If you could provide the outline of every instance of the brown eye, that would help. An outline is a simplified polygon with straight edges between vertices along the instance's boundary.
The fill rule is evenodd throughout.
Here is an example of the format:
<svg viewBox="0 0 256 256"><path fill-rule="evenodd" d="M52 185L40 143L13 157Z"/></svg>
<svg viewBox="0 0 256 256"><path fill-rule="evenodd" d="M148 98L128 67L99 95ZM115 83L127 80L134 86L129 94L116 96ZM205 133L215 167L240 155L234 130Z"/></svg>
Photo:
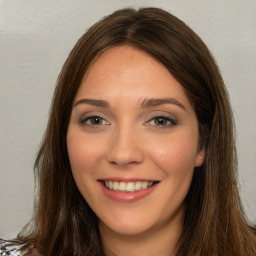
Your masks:
<svg viewBox="0 0 256 256"><path fill-rule="evenodd" d="M101 118L97 116L93 117L91 117L90 120L90 124L93 125L101 125L102 123L102 118Z"/></svg>
<svg viewBox="0 0 256 256"><path fill-rule="evenodd" d="M92 126L96 126L107 125L109 124L106 120L99 116L91 116L87 117L81 120L80 123L82 124L86 124Z"/></svg>
<svg viewBox="0 0 256 256"><path fill-rule="evenodd" d="M162 126L167 125L168 121L167 118L162 117L158 117L154 119L155 125L160 126Z"/></svg>
<svg viewBox="0 0 256 256"><path fill-rule="evenodd" d="M163 116L158 116L154 117L154 118L150 120L148 124L158 127L168 127L176 125L177 123L176 121L170 118Z"/></svg>

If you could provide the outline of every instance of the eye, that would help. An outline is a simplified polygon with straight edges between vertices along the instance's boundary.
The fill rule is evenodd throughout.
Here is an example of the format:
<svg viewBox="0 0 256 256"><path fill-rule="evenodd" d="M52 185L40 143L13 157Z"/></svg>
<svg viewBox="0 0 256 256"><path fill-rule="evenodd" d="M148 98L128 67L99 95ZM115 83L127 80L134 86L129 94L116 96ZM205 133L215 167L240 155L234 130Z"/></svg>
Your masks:
<svg viewBox="0 0 256 256"><path fill-rule="evenodd" d="M175 120L168 117L162 116L157 116L153 118L147 123L150 125L156 126L159 127L167 127L172 126L177 124L177 122Z"/></svg>
<svg viewBox="0 0 256 256"><path fill-rule="evenodd" d="M96 116L92 116L86 117L80 120L81 125L82 124L86 124L92 126L98 126L105 125L109 125L109 121L108 123L106 120L99 116L95 115Z"/></svg>

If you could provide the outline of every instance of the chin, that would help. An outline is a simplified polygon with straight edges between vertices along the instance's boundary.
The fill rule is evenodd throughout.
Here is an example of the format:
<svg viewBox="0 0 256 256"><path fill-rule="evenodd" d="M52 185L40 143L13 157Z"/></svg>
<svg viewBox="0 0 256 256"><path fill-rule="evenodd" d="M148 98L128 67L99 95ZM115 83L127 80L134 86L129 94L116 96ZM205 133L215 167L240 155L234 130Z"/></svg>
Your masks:
<svg viewBox="0 0 256 256"><path fill-rule="evenodd" d="M151 229L153 225L152 225L144 220L136 221L130 221L126 219L127 220L122 221L120 220L112 222L107 222L105 223L101 221L100 222L99 227L100 225L100 229L106 229L117 234L127 236L138 235L143 233L146 232Z"/></svg>

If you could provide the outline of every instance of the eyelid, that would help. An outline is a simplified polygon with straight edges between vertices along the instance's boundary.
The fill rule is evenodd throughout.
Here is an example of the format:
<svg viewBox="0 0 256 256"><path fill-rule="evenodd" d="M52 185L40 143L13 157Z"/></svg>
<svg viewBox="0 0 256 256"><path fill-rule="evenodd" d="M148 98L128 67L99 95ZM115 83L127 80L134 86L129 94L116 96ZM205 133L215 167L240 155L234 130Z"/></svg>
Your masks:
<svg viewBox="0 0 256 256"><path fill-rule="evenodd" d="M96 112L91 112L87 113L81 116L78 121L80 123L78 124L92 126L94 127L106 125L110 125L110 123L107 119L102 113ZM85 122L93 118L97 118L96 117L100 119L105 121L106 123L97 125L89 124Z"/></svg>
<svg viewBox="0 0 256 256"><path fill-rule="evenodd" d="M171 123L163 125L160 125L152 124L152 126L154 126L158 128L168 128L172 126L174 126L178 124L178 122L177 118L176 118L172 115L168 113L163 113L159 112L161 113L155 113L149 117L148 118L148 122L147 120L146 125L151 125L150 123L156 119L161 117Z"/></svg>

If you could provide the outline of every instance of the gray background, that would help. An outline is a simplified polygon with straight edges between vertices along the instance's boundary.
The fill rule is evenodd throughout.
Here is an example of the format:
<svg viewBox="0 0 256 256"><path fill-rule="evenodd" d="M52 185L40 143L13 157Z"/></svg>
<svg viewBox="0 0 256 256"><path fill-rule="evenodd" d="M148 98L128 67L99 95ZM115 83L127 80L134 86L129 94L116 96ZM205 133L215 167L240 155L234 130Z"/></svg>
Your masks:
<svg viewBox="0 0 256 256"><path fill-rule="evenodd" d="M31 217L33 208L34 181L33 174L33 162L46 126L51 97L58 74L68 54L75 43L85 30L100 18L116 9L124 7L133 7L154 6L163 8L182 19L199 34L209 47L217 60L229 91L235 116L237 131L237 143L239 159L239 180L241 188L241 194L246 211L251 221L256 222L256 168L256 113L256 1L222 0L213 1L207 0L164 0L160 1L140 0L136 1L106 0L83 1L79 0L1 0L0 5L0 170L0 237L12 238Z"/></svg>

